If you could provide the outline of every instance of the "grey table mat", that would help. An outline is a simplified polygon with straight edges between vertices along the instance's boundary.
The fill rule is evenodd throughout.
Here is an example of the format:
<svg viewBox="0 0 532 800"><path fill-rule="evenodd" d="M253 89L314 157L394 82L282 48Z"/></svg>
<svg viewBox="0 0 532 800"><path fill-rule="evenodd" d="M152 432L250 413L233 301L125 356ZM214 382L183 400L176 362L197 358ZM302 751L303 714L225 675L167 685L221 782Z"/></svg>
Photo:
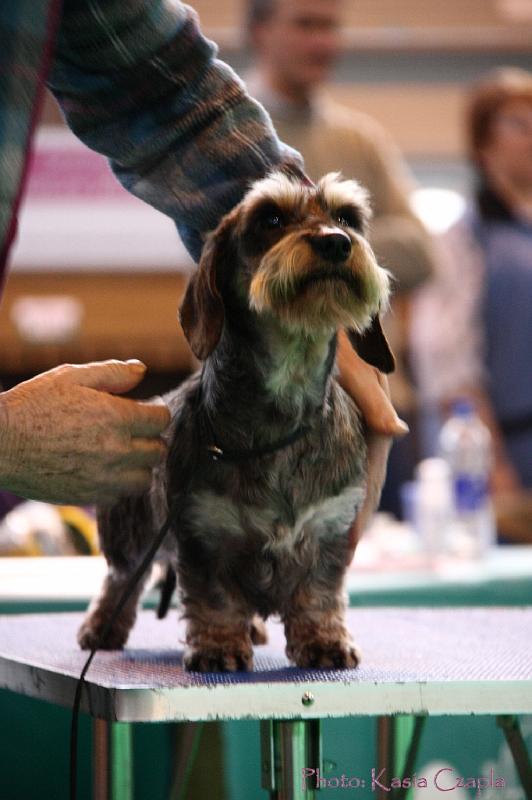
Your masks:
<svg viewBox="0 0 532 800"><path fill-rule="evenodd" d="M362 664L355 670L301 670L290 666L284 654L284 637L281 624L268 623L270 643L255 648L255 667L252 673L214 674L187 673L181 668L184 627L174 611L159 622L152 611L141 612L124 651L98 652L90 668L83 708L95 716L128 721L318 717L402 713L452 714L487 713L532 713L532 608L376 608L349 610L347 622L362 653ZM75 635L83 614L46 614L0 616L0 686L64 705L71 705L76 681L87 656L77 647ZM310 690L314 703L303 705L303 695Z"/></svg>

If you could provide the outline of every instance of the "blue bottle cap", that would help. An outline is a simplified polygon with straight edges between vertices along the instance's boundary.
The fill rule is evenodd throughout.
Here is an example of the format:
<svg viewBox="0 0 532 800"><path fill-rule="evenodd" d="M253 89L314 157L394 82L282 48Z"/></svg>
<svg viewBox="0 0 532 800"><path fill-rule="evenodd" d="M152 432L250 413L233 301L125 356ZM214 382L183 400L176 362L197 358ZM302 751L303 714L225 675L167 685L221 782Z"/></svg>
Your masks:
<svg viewBox="0 0 532 800"><path fill-rule="evenodd" d="M452 406L452 414L455 416L464 417L468 417L475 413L473 402L465 398L462 398L455 401Z"/></svg>

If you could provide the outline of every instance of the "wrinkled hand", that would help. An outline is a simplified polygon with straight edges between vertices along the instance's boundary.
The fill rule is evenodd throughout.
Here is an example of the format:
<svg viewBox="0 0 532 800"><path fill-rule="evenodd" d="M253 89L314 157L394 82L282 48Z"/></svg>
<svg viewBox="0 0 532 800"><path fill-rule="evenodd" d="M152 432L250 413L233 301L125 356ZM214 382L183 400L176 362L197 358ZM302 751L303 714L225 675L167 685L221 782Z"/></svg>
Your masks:
<svg viewBox="0 0 532 800"><path fill-rule="evenodd" d="M122 362L111 360L82 365L63 365L27 381L0 395L0 486L23 496L55 503L108 504L125 494L139 493L150 485L152 467L165 456L166 449L160 437L170 420L169 411L162 401L140 402L113 396L130 390L140 382L147 368L139 361Z"/></svg>

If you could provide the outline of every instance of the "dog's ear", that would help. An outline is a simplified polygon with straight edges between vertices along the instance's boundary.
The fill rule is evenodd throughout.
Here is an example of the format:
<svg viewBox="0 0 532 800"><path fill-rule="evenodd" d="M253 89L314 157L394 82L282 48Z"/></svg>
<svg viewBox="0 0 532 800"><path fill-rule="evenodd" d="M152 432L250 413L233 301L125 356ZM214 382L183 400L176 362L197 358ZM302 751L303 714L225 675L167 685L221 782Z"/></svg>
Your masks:
<svg viewBox="0 0 532 800"><path fill-rule="evenodd" d="M395 367L395 360L381 326L379 315L375 315L372 319L370 326L364 331L360 333L352 329L347 331L348 337L354 349L363 360L375 367L384 373L390 373L394 371Z"/></svg>
<svg viewBox="0 0 532 800"><path fill-rule="evenodd" d="M198 269L189 281L179 312L179 318L185 335L193 352L199 360L205 360L215 349L222 333L225 316L224 305L220 289L222 264L229 256L229 244L233 218L232 213L224 219L213 233L209 234L203 249Z"/></svg>

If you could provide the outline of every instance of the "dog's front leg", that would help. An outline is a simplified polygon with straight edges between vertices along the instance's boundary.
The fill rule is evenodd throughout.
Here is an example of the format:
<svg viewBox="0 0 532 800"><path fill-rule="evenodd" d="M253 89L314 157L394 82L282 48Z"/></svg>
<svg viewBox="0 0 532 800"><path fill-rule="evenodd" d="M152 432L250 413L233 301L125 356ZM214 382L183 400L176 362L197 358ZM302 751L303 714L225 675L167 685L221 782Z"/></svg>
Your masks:
<svg viewBox="0 0 532 800"><path fill-rule="evenodd" d="M183 602L187 621L186 634L186 648L184 656L184 665L189 670L205 672L229 672L241 670L251 670L253 666L252 633L252 615L249 610L232 603L221 610L215 609L202 600L193 600L185 598Z"/></svg>
<svg viewBox="0 0 532 800"><path fill-rule="evenodd" d="M330 591L330 587L318 586L307 584L298 589L291 598L290 605L283 617L287 642L286 651L288 658L296 665L302 668L355 668L360 661L360 653L353 641L345 623L345 599L342 589Z"/></svg>

